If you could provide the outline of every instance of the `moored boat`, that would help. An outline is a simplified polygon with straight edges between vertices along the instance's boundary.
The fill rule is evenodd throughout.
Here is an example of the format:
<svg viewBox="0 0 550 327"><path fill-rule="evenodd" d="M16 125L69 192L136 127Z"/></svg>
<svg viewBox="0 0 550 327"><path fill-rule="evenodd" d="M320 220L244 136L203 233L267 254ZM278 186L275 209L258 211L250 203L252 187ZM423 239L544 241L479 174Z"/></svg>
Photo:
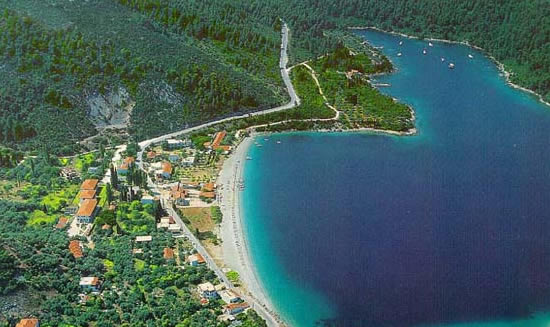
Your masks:
<svg viewBox="0 0 550 327"><path fill-rule="evenodd" d="M451 69L454 69L455 67L454 63L450 63L448 67Z"/></svg>

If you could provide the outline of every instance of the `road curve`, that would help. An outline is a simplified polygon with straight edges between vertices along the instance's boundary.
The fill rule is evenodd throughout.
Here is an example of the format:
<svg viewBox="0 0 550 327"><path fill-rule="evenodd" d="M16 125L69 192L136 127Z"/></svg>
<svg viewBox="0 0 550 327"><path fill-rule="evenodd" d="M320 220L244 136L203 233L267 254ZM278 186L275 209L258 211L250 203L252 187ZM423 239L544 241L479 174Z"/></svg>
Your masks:
<svg viewBox="0 0 550 327"><path fill-rule="evenodd" d="M300 100L295 91L289 75L290 69L287 68L288 60L288 38L289 30L287 24L284 22L281 33L282 35L280 61L279 65L282 78L290 98L290 100L287 104L273 108L229 117L216 120L192 127L139 142L140 149L136 157L136 162L139 168L143 170L143 157L144 149L153 144L161 142L182 135L194 132L220 123L227 122L252 116L262 115L294 108L300 104ZM188 237L193 243L196 249L205 259L208 265L216 274L229 288L234 288L233 284L222 271L199 241L183 222L178 213L167 203L166 199L162 198L163 206L181 228L183 236ZM246 300L267 323L268 327L281 326L281 322L276 319L262 304L252 297L244 296ZM159 187L148 176L148 185L154 193L161 195ZM121 146L117 151L119 154L125 147Z"/></svg>

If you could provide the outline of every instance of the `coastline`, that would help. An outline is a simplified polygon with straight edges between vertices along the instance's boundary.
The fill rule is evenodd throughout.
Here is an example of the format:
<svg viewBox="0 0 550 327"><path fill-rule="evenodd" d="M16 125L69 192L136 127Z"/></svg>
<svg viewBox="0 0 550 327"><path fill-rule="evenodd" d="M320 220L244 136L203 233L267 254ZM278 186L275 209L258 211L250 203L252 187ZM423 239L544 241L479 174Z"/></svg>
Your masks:
<svg viewBox="0 0 550 327"><path fill-rule="evenodd" d="M541 94L539 94L534 91L527 88L514 83L511 80L511 73L507 71L503 63L499 62L495 57L491 55L484 49L478 46L473 45L466 41L455 41L443 39L433 38L426 38L422 40L431 41L452 44L458 44L467 46L481 52L495 63L503 76L504 76L506 84L514 88L530 94L538 98L538 100L545 105L550 107L550 102L545 101ZM420 40L421 38L416 36L408 35L403 33L392 31L384 30L374 26L352 26L347 29L354 30L368 30L368 29L400 36L410 39L415 39Z"/></svg>
<svg viewBox="0 0 550 327"><path fill-rule="evenodd" d="M261 282L258 277L254 264L251 258L248 242L244 233L244 229L243 216L241 212L239 182L243 177L247 151L252 143L254 135L244 138L229 157L225 161L217 179L217 183L220 188L220 206L223 216L220 230L222 239L222 252L225 268L229 268L239 273L239 279L248 293L242 295L251 305L254 310L265 312L260 316L269 316L273 318L273 321L266 320L268 326L286 326L275 310Z"/></svg>

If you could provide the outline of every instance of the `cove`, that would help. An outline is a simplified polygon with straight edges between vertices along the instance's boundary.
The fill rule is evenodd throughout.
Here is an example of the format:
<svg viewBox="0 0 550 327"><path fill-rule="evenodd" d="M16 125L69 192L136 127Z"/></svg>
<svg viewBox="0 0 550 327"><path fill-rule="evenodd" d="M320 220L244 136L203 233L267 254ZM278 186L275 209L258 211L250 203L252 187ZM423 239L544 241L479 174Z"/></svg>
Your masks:
<svg viewBox="0 0 550 327"><path fill-rule="evenodd" d="M253 261L260 279L277 310L293 326L425 326L486 327L547 326L550 319L550 279L550 110L531 96L508 86L495 65L481 53L464 46L435 42L432 48L426 42L373 31L362 31L361 35L384 52L395 64L398 72L376 79L392 86L381 90L411 106L416 110L418 135L407 137L362 133L285 133L256 138L262 147L250 146L244 174L246 188L241 196L246 233ZM450 61L456 65L452 71L447 66Z"/></svg>

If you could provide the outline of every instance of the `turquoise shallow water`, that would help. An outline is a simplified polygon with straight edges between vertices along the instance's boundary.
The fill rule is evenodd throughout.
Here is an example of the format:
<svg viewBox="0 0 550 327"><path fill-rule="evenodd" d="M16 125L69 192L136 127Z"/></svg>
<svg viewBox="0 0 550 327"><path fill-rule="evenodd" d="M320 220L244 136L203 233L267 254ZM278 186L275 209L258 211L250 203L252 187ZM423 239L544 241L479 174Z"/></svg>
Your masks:
<svg viewBox="0 0 550 327"><path fill-rule="evenodd" d="M245 170L246 189L242 201L251 253L260 277L277 309L294 326L313 326L317 323L333 326L423 326L482 327L549 326L549 316L538 313L550 311L550 166L550 110L528 95L507 86L494 64L480 53L463 46L436 43L431 48L425 42L369 31L362 35L379 47L395 62L398 72L378 79L393 86L381 90L415 107L419 134L410 138L360 133L325 134L321 133L286 133L256 139L263 147L250 147ZM447 69L448 61L456 63L456 70ZM421 55L425 47L429 54Z"/></svg>

